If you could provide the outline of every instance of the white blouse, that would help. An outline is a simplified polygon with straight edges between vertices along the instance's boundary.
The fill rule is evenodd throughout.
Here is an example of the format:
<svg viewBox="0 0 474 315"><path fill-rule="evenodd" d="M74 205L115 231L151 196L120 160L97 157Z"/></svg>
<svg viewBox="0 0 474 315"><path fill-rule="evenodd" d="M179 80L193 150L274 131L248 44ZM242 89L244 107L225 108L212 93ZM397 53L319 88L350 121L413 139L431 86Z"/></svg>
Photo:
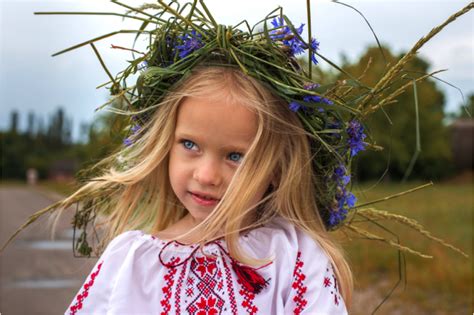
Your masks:
<svg viewBox="0 0 474 315"><path fill-rule="evenodd" d="M320 246L314 242L312 238L282 218L275 218L270 222L241 236L239 241L246 254L256 258L271 258L272 262L254 270L264 282L264 286L259 290L249 285L239 268L235 268L236 263L228 254L224 239L205 244L204 251L215 256L205 256L196 245L185 245L175 241L166 242L141 231L127 231L112 240L97 263L67 310L66 314L194 314L198 315L217 314L347 314L346 306L340 294L338 284L331 264Z"/></svg>

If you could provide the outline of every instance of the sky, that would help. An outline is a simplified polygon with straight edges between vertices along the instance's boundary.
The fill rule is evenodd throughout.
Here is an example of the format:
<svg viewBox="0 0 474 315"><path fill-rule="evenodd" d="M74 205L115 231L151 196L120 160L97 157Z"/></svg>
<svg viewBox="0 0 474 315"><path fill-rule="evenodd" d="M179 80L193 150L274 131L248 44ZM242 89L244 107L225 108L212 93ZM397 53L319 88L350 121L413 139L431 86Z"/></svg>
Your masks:
<svg viewBox="0 0 474 315"><path fill-rule="evenodd" d="M8 129L11 110L20 111L20 128L26 128L27 112L33 112L47 124L49 118L58 107L63 107L73 123L73 137L77 140L81 138L79 130L80 123L91 123L98 115L95 109L107 101L108 90L95 88L109 80L89 45L52 58L53 53L98 36L122 29L138 29L140 22L124 21L119 17L66 15L34 15L33 12L57 11L124 12L122 7L104 0L44 0L40 1L24 0L0 0L0 104L1 110L0 129ZM380 41L397 54L409 50L416 41L442 22L450 15L467 5L470 1L448 0L403 0L355 1L348 0L344 2L357 8L369 21ZM343 53L350 61L356 61L368 46L375 45L375 40L363 18L350 8L334 2L321 0L311 0L312 22L312 34L320 43L320 53L336 63L340 62ZM431 64L431 70L449 69L437 76L461 89L465 96L474 93L474 18L472 10L448 26L420 50L419 54ZM207 5L219 24L233 25L245 19L253 25L278 6L283 7L285 13L295 24L306 23L306 0L241 0L237 1L205 0ZM108 68L115 74L125 68L132 55L128 52L110 48L112 44L131 48L133 36L119 35L96 43L97 47ZM447 97L445 110L449 112L457 111L463 100L458 90L445 84L436 83ZM147 1L122 0L129 5L136 6ZM322 61L320 67L328 67Z"/></svg>

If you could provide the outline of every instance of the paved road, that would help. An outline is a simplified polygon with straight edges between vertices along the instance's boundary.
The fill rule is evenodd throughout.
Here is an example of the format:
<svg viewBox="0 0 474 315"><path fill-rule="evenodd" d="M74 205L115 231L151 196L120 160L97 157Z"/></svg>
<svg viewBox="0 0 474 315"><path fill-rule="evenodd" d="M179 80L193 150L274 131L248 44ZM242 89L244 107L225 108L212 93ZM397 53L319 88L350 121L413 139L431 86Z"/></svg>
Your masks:
<svg viewBox="0 0 474 315"><path fill-rule="evenodd" d="M0 256L0 314L5 315L28 314L63 314L95 264L96 259L74 258L72 251L71 227L70 223L73 211L67 211L58 223L56 241L52 242L47 218L40 219L30 227L23 231L17 238ZM0 187L0 244L3 245L10 235L33 213L49 205L58 200L59 196L49 192L25 186L17 186L15 187Z"/></svg>

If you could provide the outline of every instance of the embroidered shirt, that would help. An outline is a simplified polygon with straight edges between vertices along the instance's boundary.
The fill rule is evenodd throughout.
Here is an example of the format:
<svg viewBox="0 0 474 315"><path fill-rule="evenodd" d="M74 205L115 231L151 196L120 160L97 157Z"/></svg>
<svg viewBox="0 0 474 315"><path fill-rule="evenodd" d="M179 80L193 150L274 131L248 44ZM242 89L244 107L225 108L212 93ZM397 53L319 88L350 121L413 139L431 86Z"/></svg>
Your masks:
<svg viewBox="0 0 474 315"><path fill-rule="evenodd" d="M65 314L190 314L194 315L219 314L348 314L340 293L337 280L330 262L320 246L314 242L312 238L282 218L276 218L265 225L239 237L240 245L247 255L258 258L271 258L272 262L257 271L268 283L257 295L244 286L232 267L232 260L227 254L224 239L206 244L203 249L207 256L197 249L198 245L186 245L175 242L167 242L140 231L128 231L114 238L108 246L67 310Z"/></svg>

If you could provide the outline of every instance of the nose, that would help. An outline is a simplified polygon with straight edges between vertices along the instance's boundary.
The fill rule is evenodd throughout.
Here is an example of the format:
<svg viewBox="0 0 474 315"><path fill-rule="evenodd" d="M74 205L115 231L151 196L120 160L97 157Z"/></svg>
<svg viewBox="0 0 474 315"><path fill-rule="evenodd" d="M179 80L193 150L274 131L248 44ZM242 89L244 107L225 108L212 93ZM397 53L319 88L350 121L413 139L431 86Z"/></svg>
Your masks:
<svg viewBox="0 0 474 315"><path fill-rule="evenodd" d="M219 186L222 181L222 176L219 162L215 159L208 157L209 158L204 158L199 161L194 171L193 178L203 186Z"/></svg>

